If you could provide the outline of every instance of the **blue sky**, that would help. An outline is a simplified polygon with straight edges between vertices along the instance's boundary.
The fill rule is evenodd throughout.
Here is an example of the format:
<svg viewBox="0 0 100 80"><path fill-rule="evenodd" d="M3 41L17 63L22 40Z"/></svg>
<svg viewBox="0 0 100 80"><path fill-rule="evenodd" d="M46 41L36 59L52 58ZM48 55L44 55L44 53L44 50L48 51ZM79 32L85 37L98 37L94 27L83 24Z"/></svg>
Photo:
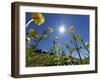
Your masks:
<svg viewBox="0 0 100 80"><path fill-rule="evenodd" d="M41 34L45 26L46 28L51 27L52 27L54 31L51 35L52 35L52 38L44 40L42 40L39 44L38 49L42 49L42 50L46 49L50 50L52 46L53 45L51 45L55 38L55 36L58 36L59 38L59 44L65 45L66 40L68 41L72 40L69 30L69 27L73 25L75 28L75 34L80 34L80 36L85 40L83 41L89 42L89 15L81 15L65 14L55 14L47 13L43 13L43 14L45 18L45 22L41 25L39 26L37 25L33 22L30 23L26 29L26 32L30 31L28 30L32 28L39 34ZM26 15L26 22L30 20L31 18L31 12L27 12ZM61 27L64 26L66 32L65 32L62 34L59 30L60 26ZM34 44L34 39L31 39L30 43L28 44ZM76 57L78 56L76 51L75 54L72 55ZM64 46L64 48L66 52L67 54L68 52L68 51ZM31 37L28 35L26 35L26 37ZM81 45L80 41L78 44ZM68 45L71 46L73 45Z"/></svg>

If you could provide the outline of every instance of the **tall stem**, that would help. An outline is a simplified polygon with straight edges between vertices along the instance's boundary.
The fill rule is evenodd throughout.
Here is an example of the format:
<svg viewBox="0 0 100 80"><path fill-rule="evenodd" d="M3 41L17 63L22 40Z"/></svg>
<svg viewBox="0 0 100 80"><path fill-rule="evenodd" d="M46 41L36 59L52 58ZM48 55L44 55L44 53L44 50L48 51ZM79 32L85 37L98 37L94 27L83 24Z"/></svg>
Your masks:
<svg viewBox="0 0 100 80"><path fill-rule="evenodd" d="M77 51L80 59L81 64L83 64L81 56L79 51L78 46L74 33L73 32L73 37L75 42L76 48Z"/></svg>
<svg viewBox="0 0 100 80"><path fill-rule="evenodd" d="M73 59L72 59L72 55L70 49L70 47L68 45L67 48L69 51L70 55L69 56L71 59L70 65L71 64L72 64Z"/></svg>
<svg viewBox="0 0 100 80"><path fill-rule="evenodd" d="M85 47L85 48L89 54L89 51L86 46L83 40L82 41L82 42Z"/></svg>
<svg viewBox="0 0 100 80"><path fill-rule="evenodd" d="M60 53L60 47L58 47L58 59L59 57L58 61L58 65L60 65L60 56L61 58Z"/></svg>
<svg viewBox="0 0 100 80"><path fill-rule="evenodd" d="M69 54L70 52L70 57L72 57L71 54L70 48L68 46Z"/></svg>
<svg viewBox="0 0 100 80"><path fill-rule="evenodd" d="M30 19L26 24L26 28L33 20L34 22L34 19Z"/></svg>

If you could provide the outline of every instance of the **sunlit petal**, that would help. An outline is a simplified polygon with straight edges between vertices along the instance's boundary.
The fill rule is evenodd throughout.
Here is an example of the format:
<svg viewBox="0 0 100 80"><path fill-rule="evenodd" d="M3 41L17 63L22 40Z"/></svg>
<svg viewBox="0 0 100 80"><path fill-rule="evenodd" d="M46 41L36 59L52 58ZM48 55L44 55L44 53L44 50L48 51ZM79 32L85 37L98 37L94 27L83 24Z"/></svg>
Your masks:
<svg viewBox="0 0 100 80"><path fill-rule="evenodd" d="M70 32L74 32L75 31L74 26L71 26L69 29Z"/></svg>
<svg viewBox="0 0 100 80"><path fill-rule="evenodd" d="M39 13L32 13L32 17L31 15L32 19L34 19L34 23L38 25L40 25L44 23L45 22L45 18L44 18L43 14Z"/></svg>
<svg viewBox="0 0 100 80"><path fill-rule="evenodd" d="M80 36L78 35L76 35L76 40L81 40Z"/></svg>
<svg viewBox="0 0 100 80"><path fill-rule="evenodd" d="M52 33L53 32L53 28L49 27L48 28L48 32Z"/></svg>

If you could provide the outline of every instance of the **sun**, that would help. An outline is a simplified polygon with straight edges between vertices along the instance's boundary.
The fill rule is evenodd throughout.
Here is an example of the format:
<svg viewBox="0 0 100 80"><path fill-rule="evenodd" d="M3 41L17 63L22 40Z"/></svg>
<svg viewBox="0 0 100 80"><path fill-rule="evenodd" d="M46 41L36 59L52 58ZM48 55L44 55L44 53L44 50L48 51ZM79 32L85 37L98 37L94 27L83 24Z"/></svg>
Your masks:
<svg viewBox="0 0 100 80"><path fill-rule="evenodd" d="M63 33L65 32L65 27L63 26L62 25L59 29L60 33L64 34Z"/></svg>

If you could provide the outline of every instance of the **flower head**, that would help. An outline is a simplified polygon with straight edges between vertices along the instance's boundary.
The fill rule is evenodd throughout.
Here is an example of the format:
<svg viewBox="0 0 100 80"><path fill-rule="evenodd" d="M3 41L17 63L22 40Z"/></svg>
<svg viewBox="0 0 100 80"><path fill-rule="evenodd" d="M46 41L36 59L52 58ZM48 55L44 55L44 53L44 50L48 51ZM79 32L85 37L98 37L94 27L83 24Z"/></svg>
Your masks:
<svg viewBox="0 0 100 80"><path fill-rule="evenodd" d="M45 19L43 15L44 14L38 13L32 13L32 14L31 18L34 19L34 23L38 25L40 25L44 23Z"/></svg>
<svg viewBox="0 0 100 80"><path fill-rule="evenodd" d="M55 40L58 41L58 36L57 37L56 35Z"/></svg>
<svg viewBox="0 0 100 80"><path fill-rule="evenodd" d="M69 29L70 32L74 32L75 31L74 26L71 26Z"/></svg>
<svg viewBox="0 0 100 80"><path fill-rule="evenodd" d="M52 33L53 32L53 28L49 27L48 28L48 32Z"/></svg>
<svg viewBox="0 0 100 80"><path fill-rule="evenodd" d="M42 34L42 38L45 39L47 38L47 33L43 33L45 34Z"/></svg>
<svg viewBox="0 0 100 80"><path fill-rule="evenodd" d="M34 29L30 29L29 31L29 35L33 38L35 38L35 39L39 37L37 33Z"/></svg>
<svg viewBox="0 0 100 80"><path fill-rule="evenodd" d="M26 43L29 43L30 42L30 38L28 36L26 39Z"/></svg>
<svg viewBox="0 0 100 80"><path fill-rule="evenodd" d="M76 40L81 40L80 36L78 35L76 35Z"/></svg>

